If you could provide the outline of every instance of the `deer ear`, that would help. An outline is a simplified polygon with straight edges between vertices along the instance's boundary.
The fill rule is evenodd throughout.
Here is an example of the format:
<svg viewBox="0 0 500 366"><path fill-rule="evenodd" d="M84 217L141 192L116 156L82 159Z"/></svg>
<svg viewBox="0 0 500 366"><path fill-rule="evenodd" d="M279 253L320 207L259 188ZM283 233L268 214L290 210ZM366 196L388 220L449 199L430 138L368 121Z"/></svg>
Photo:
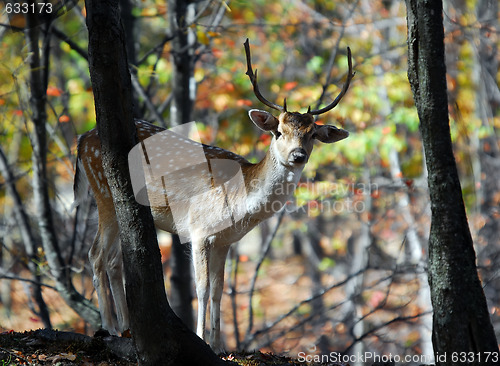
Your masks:
<svg viewBox="0 0 500 366"><path fill-rule="evenodd" d="M331 143L339 141L348 137L349 136L349 132L345 130L337 128L337 127L329 125L316 125L316 130L314 136L316 139L324 143Z"/></svg>
<svg viewBox="0 0 500 366"><path fill-rule="evenodd" d="M271 114L265 111L255 109L249 110L249 116L252 121L256 126L265 131L275 131L278 127L279 121Z"/></svg>

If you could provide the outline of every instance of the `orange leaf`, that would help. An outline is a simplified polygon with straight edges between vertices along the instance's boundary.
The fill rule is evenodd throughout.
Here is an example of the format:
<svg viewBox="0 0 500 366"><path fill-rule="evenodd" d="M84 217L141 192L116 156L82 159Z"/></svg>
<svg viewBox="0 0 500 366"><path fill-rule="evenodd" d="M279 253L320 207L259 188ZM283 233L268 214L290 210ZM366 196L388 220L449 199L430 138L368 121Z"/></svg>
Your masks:
<svg viewBox="0 0 500 366"><path fill-rule="evenodd" d="M209 31L206 33L211 37L216 37L220 36L220 33L219 32Z"/></svg>
<svg viewBox="0 0 500 366"><path fill-rule="evenodd" d="M57 97L61 95L62 94L62 90L58 88L53 86L49 86L46 92L48 96L55 96Z"/></svg>
<svg viewBox="0 0 500 366"><path fill-rule="evenodd" d="M272 138L269 134L262 134L259 139L265 146L269 146L271 142Z"/></svg>
<svg viewBox="0 0 500 366"><path fill-rule="evenodd" d="M223 51L219 49L215 48L212 48L212 53L214 56L214 57L218 58L222 56L223 55Z"/></svg>
<svg viewBox="0 0 500 366"><path fill-rule="evenodd" d="M382 129L382 134L386 135L390 133L392 129L391 128L390 126L387 126Z"/></svg>
<svg viewBox="0 0 500 366"><path fill-rule="evenodd" d="M239 260L242 262L248 262L249 258L247 255L240 255Z"/></svg>
<svg viewBox="0 0 500 366"><path fill-rule="evenodd" d="M62 123L66 123L70 121L70 117L66 115L61 115L59 118L59 122Z"/></svg>
<svg viewBox="0 0 500 366"><path fill-rule="evenodd" d="M252 106L252 101L247 99L238 99L237 101L237 105L238 107L247 106Z"/></svg>
<svg viewBox="0 0 500 366"><path fill-rule="evenodd" d="M289 82L285 83L283 87L285 91L289 91L296 87L298 83L299 82L293 81L291 82Z"/></svg>

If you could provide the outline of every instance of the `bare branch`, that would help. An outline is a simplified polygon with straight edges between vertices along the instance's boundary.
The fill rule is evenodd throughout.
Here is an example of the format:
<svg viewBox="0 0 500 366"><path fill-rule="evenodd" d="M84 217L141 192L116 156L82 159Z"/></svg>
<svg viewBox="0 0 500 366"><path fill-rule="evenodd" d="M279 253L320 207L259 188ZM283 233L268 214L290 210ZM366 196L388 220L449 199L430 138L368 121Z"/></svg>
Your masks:
<svg viewBox="0 0 500 366"><path fill-rule="evenodd" d="M55 287L51 285L31 279L22 277L11 273L9 272L4 272L4 271L0 269L0 278L8 280L15 280L25 282L36 285L41 287L42 286L51 289L55 291L59 290Z"/></svg>
<svg viewBox="0 0 500 366"><path fill-rule="evenodd" d="M252 300L259 269L268 253L269 252L272 241L274 238L280 225L286 211L287 210L283 209L278 216L278 220L272 232L268 236L263 246L263 250L256 267L254 275L251 284L249 294L249 315L248 326L246 334L247 336L250 334L253 327L253 305Z"/></svg>

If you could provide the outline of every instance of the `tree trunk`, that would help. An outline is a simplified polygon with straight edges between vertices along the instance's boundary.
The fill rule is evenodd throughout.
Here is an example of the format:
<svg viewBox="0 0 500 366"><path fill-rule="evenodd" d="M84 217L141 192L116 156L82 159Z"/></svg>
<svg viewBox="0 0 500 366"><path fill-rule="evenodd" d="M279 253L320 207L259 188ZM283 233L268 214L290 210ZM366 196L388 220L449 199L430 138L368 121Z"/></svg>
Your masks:
<svg viewBox="0 0 500 366"><path fill-rule="evenodd" d="M34 130L30 137L33 149L32 161L33 165L33 193L42 244L51 273L55 281L58 292L68 305L93 327L97 327L100 321L98 311L90 301L77 292L73 285L70 272L66 267L59 248L51 210L46 161L47 163L46 102L47 75L43 73L48 71L48 60L42 67L39 45L39 31L41 26L38 21L37 15L28 12L26 18L27 26L26 35L28 48L31 55L29 59L30 75L30 96L31 118L34 126ZM36 297L41 300L41 293ZM42 305L41 311L46 311ZM35 248L32 253L36 253Z"/></svg>
<svg viewBox="0 0 500 366"><path fill-rule="evenodd" d="M196 84L194 78L194 40L195 36L193 30L189 28L188 24L195 14L195 3L187 0L168 0L168 14L170 25L170 30L173 37L171 58L172 68L172 98L170 110L170 126L177 126L191 121L196 92ZM181 244L179 237L172 233L172 249L170 261L171 267L171 304L174 311L190 329L194 329L194 323L192 302L193 298L192 291L192 273L189 249L191 244Z"/></svg>
<svg viewBox="0 0 500 366"><path fill-rule="evenodd" d="M195 3L188 0L168 0L169 19L172 36L172 55L171 59L172 65L172 97L170 125L175 126L191 121L192 112L196 93L196 83L194 77L194 48L195 36L193 31L189 26L189 21L195 17Z"/></svg>
<svg viewBox="0 0 500 366"><path fill-rule="evenodd" d="M182 244L178 235L176 234L172 234L172 248L170 262L171 273L170 278L171 287L170 300L172 308L175 313L184 323L189 329L193 330L195 329L194 324L192 300L193 300L192 287L192 276L190 250L190 244L186 243Z"/></svg>
<svg viewBox="0 0 500 366"><path fill-rule="evenodd" d="M479 43L477 59L475 63L478 68L476 84L478 89L476 96L476 104L477 116L481 119L483 127L491 132L480 140L479 149L479 157L481 170L479 174L482 178L480 183L483 191L481 206L481 212L486 221L479 233L481 239L493 248L497 248L500 243L500 222L497 217L498 205L498 200L495 196L500 192L500 151L497 138L497 129L492 122L500 106L500 94L496 80L499 68L498 47L496 42L489 37L490 32L498 31L498 15L499 7L498 0L480 0L477 4L477 17L483 26L479 30Z"/></svg>
<svg viewBox="0 0 500 366"><path fill-rule="evenodd" d="M13 201L13 211L15 220L20 232L28 259L27 264L32 276L33 282L29 287L32 296L38 306L38 311L35 312L35 315L39 316L45 328L50 329L52 328L49 311L42 294L41 279L40 271L37 264L38 256L37 252L38 246L29 224L29 219L19 193L16 188L14 175L10 169L8 159L0 146L0 174L4 177L7 191ZM10 253L8 253L6 260L10 260ZM7 305L7 312L10 313L10 307ZM10 305L10 300L6 302ZM9 268L7 265L3 268ZM2 262L0 257L0 264Z"/></svg>
<svg viewBox="0 0 500 366"><path fill-rule="evenodd" d="M438 0L406 0L407 10L409 58L408 76L412 89L419 117L428 173L428 182L431 202L432 218L429 242L429 280L433 310L433 344L437 365L456 365L459 361L452 356L472 352L476 355L470 359L474 365L481 356L482 364L496 364L492 358L485 362L486 352L498 352L498 346L490 320L486 300L477 273L473 243L469 229L451 142L449 125L444 48L443 13L442 2ZM446 354L446 360L442 356Z"/></svg>
<svg viewBox="0 0 500 366"><path fill-rule="evenodd" d="M120 0L120 15L125 32L126 51L128 58L128 64L132 66L129 69L132 74L137 78L137 57L135 32L136 18L133 14L133 6L130 0ZM135 118L142 118L141 113L139 100L139 96L136 90L133 87L132 92L133 110Z"/></svg>
<svg viewBox="0 0 500 366"><path fill-rule="evenodd" d="M131 330L140 365L215 365L224 364L211 350L207 345L183 324L171 309L167 300L164 287L160 253L156 238L154 223L149 208L141 205L135 200L131 184L127 157L130 150L137 142L132 110L131 81L127 61L124 30L121 25L118 4L119 0L102 1L98 0L86 0L86 4L89 35L89 65L97 118L97 127L101 143L102 160L105 174L111 189L119 226L126 284L127 303L129 308Z"/></svg>

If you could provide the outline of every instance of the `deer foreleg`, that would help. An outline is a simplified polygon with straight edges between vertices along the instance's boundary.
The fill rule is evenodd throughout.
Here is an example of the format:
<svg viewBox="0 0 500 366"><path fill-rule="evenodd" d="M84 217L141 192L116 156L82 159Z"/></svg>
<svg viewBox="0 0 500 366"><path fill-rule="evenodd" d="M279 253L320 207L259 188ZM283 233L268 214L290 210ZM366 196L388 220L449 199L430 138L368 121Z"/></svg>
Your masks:
<svg viewBox="0 0 500 366"><path fill-rule="evenodd" d="M211 326L210 331L210 344L215 351L223 351L220 333L220 306L224 283L224 272L225 262L229 246L213 247L210 253L210 287L211 295L210 322Z"/></svg>
<svg viewBox="0 0 500 366"><path fill-rule="evenodd" d="M197 326L197 334L201 339L206 340L205 336L206 316L210 286L209 279L209 246L203 241L197 241L193 240L192 244L194 271L195 276L196 290L198 301Z"/></svg>

